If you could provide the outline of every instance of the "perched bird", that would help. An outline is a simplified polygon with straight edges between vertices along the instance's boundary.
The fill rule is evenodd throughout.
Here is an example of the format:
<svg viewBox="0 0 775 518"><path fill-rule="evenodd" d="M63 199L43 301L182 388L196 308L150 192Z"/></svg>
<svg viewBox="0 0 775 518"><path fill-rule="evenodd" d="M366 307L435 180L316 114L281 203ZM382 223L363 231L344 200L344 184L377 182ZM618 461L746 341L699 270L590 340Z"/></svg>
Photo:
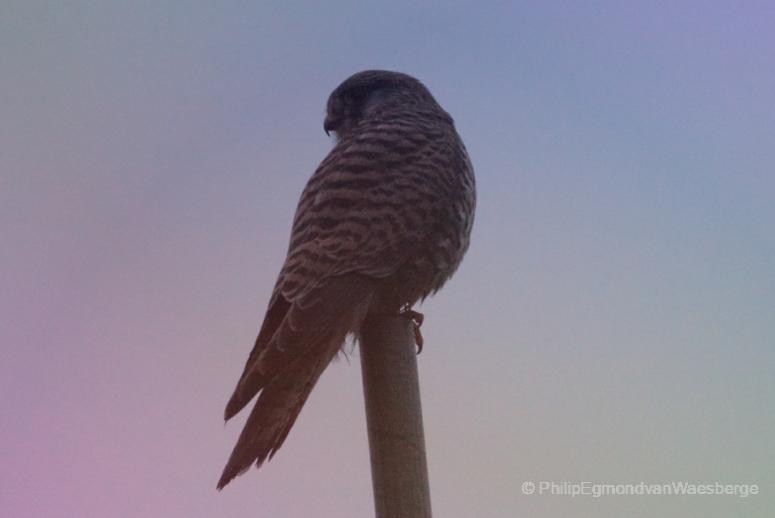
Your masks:
<svg viewBox="0 0 775 518"><path fill-rule="evenodd" d="M217 485L219 489L255 463L258 467L278 451L323 370L339 352L348 334L358 335L361 324L369 313L403 314L414 320L418 330L423 316L411 310L413 304L440 289L458 267L468 247L475 206L475 184L473 168L451 118L417 79L401 73L370 69L349 77L329 95L324 126L325 133L335 132L336 144L308 181L295 214L287 257L276 283L258 337L224 413L227 421L260 394ZM423 343L418 333L418 347Z"/></svg>

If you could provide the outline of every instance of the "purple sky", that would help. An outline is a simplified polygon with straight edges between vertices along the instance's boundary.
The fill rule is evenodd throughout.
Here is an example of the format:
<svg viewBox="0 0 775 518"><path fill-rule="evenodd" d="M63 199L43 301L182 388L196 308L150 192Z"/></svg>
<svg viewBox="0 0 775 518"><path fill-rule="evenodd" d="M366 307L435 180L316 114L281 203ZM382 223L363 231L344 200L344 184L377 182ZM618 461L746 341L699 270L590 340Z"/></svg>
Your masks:
<svg viewBox="0 0 775 518"><path fill-rule="evenodd" d="M424 307L426 348L419 360L434 512L439 517L590 516L770 516L775 503L775 145L775 5L768 2L498 2L486 7L472 2L280 3L39 2L10 0L0 8L0 372L0 515L12 517L343 517L374 513L357 354L328 368L280 453L260 471L253 470L217 494L215 484L245 417L223 426L222 409L248 354L284 254L295 203L307 178L332 145L321 130L326 97L342 79L364 68L388 68L421 78L455 119L477 169L479 204L472 247L457 276ZM571 497L521 494L523 481L619 483L719 482L760 485L757 496Z"/></svg>

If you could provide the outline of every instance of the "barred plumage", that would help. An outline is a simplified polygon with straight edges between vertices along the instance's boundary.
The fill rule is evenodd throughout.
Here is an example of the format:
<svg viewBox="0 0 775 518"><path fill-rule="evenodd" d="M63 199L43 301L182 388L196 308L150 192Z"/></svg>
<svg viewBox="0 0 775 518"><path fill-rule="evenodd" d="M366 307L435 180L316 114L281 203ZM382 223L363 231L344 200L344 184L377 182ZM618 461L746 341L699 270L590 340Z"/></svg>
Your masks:
<svg viewBox="0 0 775 518"><path fill-rule="evenodd" d="M218 484L219 489L254 463L259 466L279 449L323 370L338 352L349 332L357 335L361 324L368 313L396 313L437 291L455 271L468 247L475 206L475 186L473 169L452 120L420 82L408 75L384 71L364 71L347 78L329 97L324 129L336 132L337 144L310 178L301 196L293 225L287 257L276 283L260 333L224 415L227 420L241 410L256 394L260 394Z"/></svg>

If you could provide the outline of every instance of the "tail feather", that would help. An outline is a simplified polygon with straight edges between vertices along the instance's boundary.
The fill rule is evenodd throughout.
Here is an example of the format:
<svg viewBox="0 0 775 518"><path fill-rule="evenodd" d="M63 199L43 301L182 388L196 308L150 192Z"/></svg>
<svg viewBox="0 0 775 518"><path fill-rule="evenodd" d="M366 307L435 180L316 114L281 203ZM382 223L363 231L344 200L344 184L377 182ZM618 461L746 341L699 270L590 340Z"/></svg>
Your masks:
<svg viewBox="0 0 775 518"><path fill-rule="evenodd" d="M300 358L268 383L261 392L218 482L218 489L222 488L235 477L250 468L253 463L258 467L273 456L283 443L308 397L323 371L337 352L344 337L337 336L324 347L313 353ZM314 358L306 357L314 354Z"/></svg>
<svg viewBox="0 0 775 518"><path fill-rule="evenodd" d="M315 384L324 370L339 350L349 332L357 331L368 310L370 298L374 288L372 280L356 275L343 275L329 280L326 284L291 303L279 296L271 304L255 346L225 411L227 420L239 411L258 393L258 398L216 487L220 489L255 463L259 466L272 457L283 443Z"/></svg>

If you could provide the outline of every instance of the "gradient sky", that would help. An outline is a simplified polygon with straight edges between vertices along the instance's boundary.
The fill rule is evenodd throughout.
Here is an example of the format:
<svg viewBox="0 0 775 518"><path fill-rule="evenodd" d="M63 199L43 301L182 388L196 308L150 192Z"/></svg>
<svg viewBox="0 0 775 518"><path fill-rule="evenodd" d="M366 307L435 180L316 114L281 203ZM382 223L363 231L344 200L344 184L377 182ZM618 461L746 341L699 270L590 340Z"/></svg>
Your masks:
<svg viewBox="0 0 775 518"><path fill-rule="evenodd" d="M373 509L358 356L335 364L324 374L281 452L260 471L253 470L217 494L214 486L246 416L222 426L222 410L250 349L285 251L293 210L307 178L332 145L321 129L327 95L347 76L366 67L399 70L419 77L455 119L477 170L479 205L471 249L458 274L442 292L424 305L426 349L419 359L433 505L436 517L596 516L765 517L775 508L775 35L773 2L491 2L486 8L474 2L49 2L5 0L0 10L0 412L0 515L11 517L370 517ZM675 481L759 484L761 494L744 499L732 496L572 498L521 494L526 480L665 483Z"/></svg>

